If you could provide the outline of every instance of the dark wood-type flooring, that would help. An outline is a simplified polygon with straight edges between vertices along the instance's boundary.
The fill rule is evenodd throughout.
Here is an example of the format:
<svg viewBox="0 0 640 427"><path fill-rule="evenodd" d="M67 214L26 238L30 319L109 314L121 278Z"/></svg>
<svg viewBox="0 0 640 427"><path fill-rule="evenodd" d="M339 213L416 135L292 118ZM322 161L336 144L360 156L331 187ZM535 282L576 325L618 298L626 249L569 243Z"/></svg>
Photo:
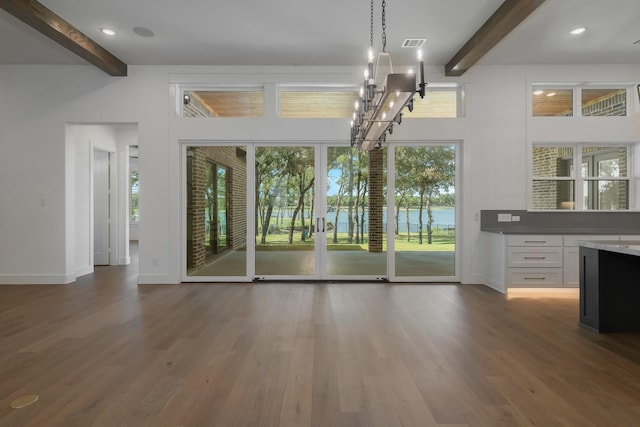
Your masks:
<svg viewBox="0 0 640 427"><path fill-rule="evenodd" d="M0 426L208 426L362 426L366 427L419 426L640 426L640 336L636 334L598 335L578 327L578 296L508 298L480 285L305 284L288 283L151 285L137 286L134 267L102 267L69 286L0 286ZM39 394L38 402L23 409L10 409L10 401L27 394Z"/></svg>

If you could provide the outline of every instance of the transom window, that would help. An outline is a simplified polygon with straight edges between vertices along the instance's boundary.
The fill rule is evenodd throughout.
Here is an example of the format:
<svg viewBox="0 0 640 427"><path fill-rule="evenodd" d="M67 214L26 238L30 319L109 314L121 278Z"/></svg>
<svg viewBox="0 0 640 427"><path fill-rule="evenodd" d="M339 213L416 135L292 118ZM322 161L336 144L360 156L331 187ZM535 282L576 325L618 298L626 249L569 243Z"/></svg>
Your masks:
<svg viewBox="0 0 640 427"><path fill-rule="evenodd" d="M231 87L208 88L201 90L184 90L182 104L183 104L182 113L183 117L218 117L222 118L233 117L255 118L264 116L264 88L261 86L235 86Z"/></svg>
<svg viewBox="0 0 640 427"><path fill-rule="evenodd" d="M532 117L572 117L576 116L589 117L605 117L628 116L627 95L627 87L600 88L596 86L582 87L574 87L533 84L532 89Z"/></svg>

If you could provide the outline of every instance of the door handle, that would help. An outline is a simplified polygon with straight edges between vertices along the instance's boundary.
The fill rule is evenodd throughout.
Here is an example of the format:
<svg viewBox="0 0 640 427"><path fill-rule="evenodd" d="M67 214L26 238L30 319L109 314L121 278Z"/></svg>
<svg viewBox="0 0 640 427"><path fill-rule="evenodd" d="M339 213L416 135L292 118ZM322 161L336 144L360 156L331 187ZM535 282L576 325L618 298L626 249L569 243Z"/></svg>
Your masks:
<svg viewBox="0 0 640 427"><path fill-rule="evenodd" d="M320 219L318 216L316 219L316 232L320 232L319 223L320 225Z"/></svg>
<svg viewBox="0 0 640 427"><path fill-rule="evenodd" d="M325 232L326 224L326 218L323 217L322 219L323 223L323 228L322 232L324 233Z"/></svg>

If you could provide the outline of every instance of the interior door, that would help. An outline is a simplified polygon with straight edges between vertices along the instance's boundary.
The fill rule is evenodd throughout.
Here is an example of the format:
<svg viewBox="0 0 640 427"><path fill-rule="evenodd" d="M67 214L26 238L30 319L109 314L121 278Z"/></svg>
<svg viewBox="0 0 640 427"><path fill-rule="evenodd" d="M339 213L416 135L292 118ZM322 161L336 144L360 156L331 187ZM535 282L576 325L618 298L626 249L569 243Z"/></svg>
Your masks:
<svg viewBox="0 0 640 427"><path fill-rule="evenodd" d="M94 186L93 191L94 213L94 265L110 265L110 153L98 150L94 150L93 172Z"/></svg>

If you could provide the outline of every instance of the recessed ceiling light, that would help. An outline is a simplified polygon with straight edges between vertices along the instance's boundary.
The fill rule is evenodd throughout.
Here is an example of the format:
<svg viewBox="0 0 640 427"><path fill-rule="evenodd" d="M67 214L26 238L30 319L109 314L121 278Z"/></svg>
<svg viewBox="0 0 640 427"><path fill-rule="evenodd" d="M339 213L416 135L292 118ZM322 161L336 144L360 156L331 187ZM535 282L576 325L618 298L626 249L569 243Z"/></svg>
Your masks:
<svg viewBox="0 0 640 427"><path fill-rule="evenodd" d="M577 27L570 31L570 34L575 35L579 35L585 32L587 28L585 27Z"/></svg>
<svg viewBox="0 0 640 427"><path fill-rule="evenodd" d="M537 90L533 91L533 94L536 95L540 95L544 93L544 91L542 90Z"/></svg>
<svg viewBox="0 0 640 427"><path fill-rule="evenodd" d="M103 34L110 36L114 36L116 33L113 29L107 28L102 28L100 29Z"/></svg>

